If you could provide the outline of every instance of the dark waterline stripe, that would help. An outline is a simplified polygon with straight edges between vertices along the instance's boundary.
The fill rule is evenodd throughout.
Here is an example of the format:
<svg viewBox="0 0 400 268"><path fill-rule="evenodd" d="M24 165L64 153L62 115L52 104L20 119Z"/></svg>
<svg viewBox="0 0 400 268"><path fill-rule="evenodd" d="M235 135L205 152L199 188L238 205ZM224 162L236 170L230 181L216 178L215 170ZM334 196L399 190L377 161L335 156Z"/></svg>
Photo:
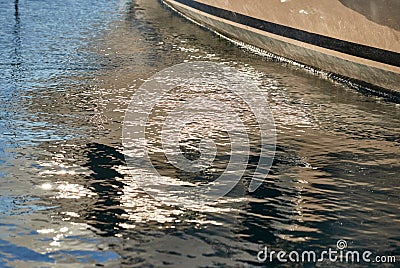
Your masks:
<svg viewBox="0 0 400 268"><path fill-rule="evenodd" d="M198 10L218 17L224 19L264 31L313 45L358 57L398 67L400 67L400 53L381 49L364 45L346 41L297 29L290 27L266 21L231 11L190 0L173 0L175 1Z"/></svg>

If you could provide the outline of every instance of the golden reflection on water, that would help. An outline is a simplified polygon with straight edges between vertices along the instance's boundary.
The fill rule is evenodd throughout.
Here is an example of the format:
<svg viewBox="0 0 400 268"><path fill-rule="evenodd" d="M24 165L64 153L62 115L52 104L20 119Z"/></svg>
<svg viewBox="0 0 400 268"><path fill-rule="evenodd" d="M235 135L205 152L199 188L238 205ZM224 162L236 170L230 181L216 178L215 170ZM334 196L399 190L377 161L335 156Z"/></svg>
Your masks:
<svg viewBox="0 0 400 268"><path fill-rule="evenodd" d="M279 217L275 217L258 214L256 216L267 220L269 228L277 231L277 236L283 240L294 242L316 240L315 236L322 231L315 226L326 221L335 221L334 211L344 211L354 209L355 204L349 205L348 200L340 200L342 188L349 186L367 187L371 185L366 181L351 181L334 177L321 168L330 160L325 156L333 151L348 147L348 136L338 137L330 126L332 118L327 112L329 105L324 102L326 98L323 91L315 100L312 94L319 87L329 86L338 89L327 82L319 82L314 86L307 75L291 78L292 71L283 68L278 71L265 62L254 62L244 63L220 54L211 52L204 46L193 44L187 36L171 33L166 34L164 40L149 46L145 39L132 39L132 35L139 34L136 28L129 28L129 35L125 27L117 27L112 31L108 32L101 44L99 52L119 67L98 74L91 93L95 98L96 107L93 122L106 134L96 137L97 142L119 148L121 124L125 108L135 90L147 77L174 62L193 60L217 60L238 68L245 73L252 75L257 82L261 84L260 88L268 94L282 144L291 144L299 154L292 159L289 152L288 161L294 163L292 169L282 164L282 171L286 174L279 178L272 176L270 186L290 194L263 200L270 203L272 209L278 213ZM123 177L113 178L124 184L118 191L119 208L123 208L122 219L117 225L123 229L139 229L142 223L156 222L160 228L174 228L185 223L192 223L198 226L230 226L230 221L226 219L211 220L207 218L208 213L219 213L233 220L241 212L240 208L251 202L261 202L249 197L228 198L221 200L217 206L196 208L195 217L186 217L186 210L161 205L135 185L134 181L141 178L131 178L123 166L113 166ZM357 148L368 146L389 154L393 151L393 145L382 142L352 140L352 150L357 154ZM365 164L393 164L394 158L386 159L368 159ZM74 189L82 189L82 197L86 195L85 188L72 183ZM151 135L157 135L157 117L154 117L154 129ZM169 47L181 54L164 53ZM189 30L203 33L190 25L184 24ZM332 199L325 201L318 198L324 194ZM146 65L147 61L158 61L158 65ZM155 12L145 14L153 21ZM314 188L315 184L327 186L324 188ZM352 109L343 105L338 110ZM163 152L158 147L154 147L155 152ZM196 131L187 129L189 136ZM350 126L346 118L342 118L346 125ZM165 34L160 27L158 34ZM170 99L165 105L173 105ZM220 45L216 40L216 48ZM126 61L122 56L128 57ZM221 144L226 144L220 139ZM134 59L129 55L135 55ZM56 196L62 196L61 192Z"/></svg>

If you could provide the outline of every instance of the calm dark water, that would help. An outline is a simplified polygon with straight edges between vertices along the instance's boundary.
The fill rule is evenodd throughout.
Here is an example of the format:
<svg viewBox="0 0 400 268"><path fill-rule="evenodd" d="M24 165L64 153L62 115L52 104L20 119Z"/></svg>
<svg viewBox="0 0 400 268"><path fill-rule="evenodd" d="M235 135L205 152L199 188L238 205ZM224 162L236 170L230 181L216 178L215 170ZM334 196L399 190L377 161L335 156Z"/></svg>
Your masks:
<svg viewBox="0 0 400 268"><path fill-rule="evenodd" d="M378 255L400 255L400 106L356 91L293 67L252 54L179 17L155 0L116 1L50 0L21 0L16 6L14 1L0 1L0 267L73 267L101 265L112 267L247 267L263 265L256 260L260 245L279 250L323 250L336 247L336 240L345 239L351 249L369 250ZM276 156L268 179L255 193L223 199L214 206L192 209L167 206L159 203L136 186L128 174L122 150L121 135L124 112L133 93L150 76L167 67L186 61L198 60L222 62L252 76L267 97L274 116L278 135ZM319 263L308 267L350 266L344 263ZM285 264L290 267L304 264Z"/></svg>

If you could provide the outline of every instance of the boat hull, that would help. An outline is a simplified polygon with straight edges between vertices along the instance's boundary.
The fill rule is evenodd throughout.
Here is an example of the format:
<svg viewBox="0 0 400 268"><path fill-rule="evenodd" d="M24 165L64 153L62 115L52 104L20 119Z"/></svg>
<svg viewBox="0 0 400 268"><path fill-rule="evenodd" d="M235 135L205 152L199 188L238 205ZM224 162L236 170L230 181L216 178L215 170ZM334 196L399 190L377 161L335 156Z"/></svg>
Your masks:
<svg viewBox="0 0 400 268"><path fill-rule="evenodd" d="M338 1L330 0L319 1L317 6L315 1L294 1L293 5L289 0L281 1L259 1L260 3L250 5L238 0L219 1L209 0L194 1L190 0L165 0L165 2L180 12L196 21L232 38L254 46L283 57L324 71L348 78L362 85L366 85L385 93L400 95L400 26L400 19L395 14L391 20L385 20L383 15L379 21L375 21L368 17L365 4L374 2L373 0L360 2L343 0ZM393 9L400 7L395 1L387 0L387 9L393 13ZM365 8L362 15L358 9ZM375 14L376 19L376 13L372 9L371 13ZM344 4L353 5L349 7Z"/></svg>

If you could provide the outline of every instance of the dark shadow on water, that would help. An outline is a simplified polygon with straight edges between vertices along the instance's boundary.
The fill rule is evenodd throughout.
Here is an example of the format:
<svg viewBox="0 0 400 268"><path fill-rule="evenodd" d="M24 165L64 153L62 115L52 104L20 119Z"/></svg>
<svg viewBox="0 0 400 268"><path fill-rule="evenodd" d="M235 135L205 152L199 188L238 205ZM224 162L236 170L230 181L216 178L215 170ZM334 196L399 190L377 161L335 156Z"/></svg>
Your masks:
<svg viewBox="0 0 400 268"><path fill-rule="evenodd" d="M114 168L121 165L125 165L125 160L123 154L119 153L115 148L107 145L96 143L87 144L87 162L84 166L88 167L93 173L88 179L90 182L90 188L98 194L97 201L93 206L93 210L88 212L86 216L88 223L102 232L101 235L108 236L113 236L119 232L118 224L125 221L120 217L124 212L124 210L120 208L121 204L119 200L121 196L121 188L125 185L117 180L124 177Z"/></svg>
<svg viewBox="0 0 400 268"><path fill-rule="evenodd" d="M15 0L14 5L14 18L15 22L13 31L14 39L14 57L12 62L13 68L12 77L13 75L14 81L18 83L21 77L21 67L22 61L21 52L21 30L19 8L19 1Z"/></svg>

